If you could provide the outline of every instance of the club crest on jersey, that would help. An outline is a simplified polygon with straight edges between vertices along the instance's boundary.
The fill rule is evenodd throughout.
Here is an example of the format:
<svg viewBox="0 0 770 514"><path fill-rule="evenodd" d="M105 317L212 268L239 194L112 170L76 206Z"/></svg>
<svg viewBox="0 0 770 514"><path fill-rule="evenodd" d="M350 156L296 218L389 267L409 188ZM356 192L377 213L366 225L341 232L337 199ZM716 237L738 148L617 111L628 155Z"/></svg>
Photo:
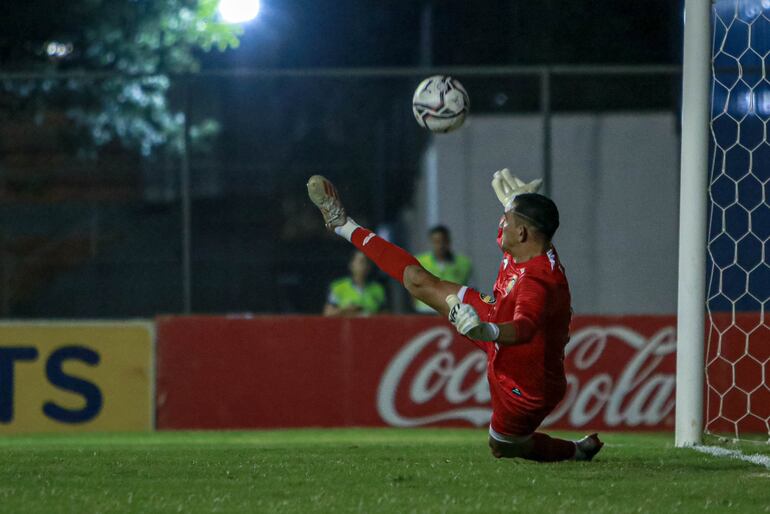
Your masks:
<svg viewBox="0 0 770 514"><path fill-rule="evenodd" d="M480 299L485 303L491 305L496 303L496 299L493 296L485 294L481 292L479 294Z"/></svg>
<svg viewBox="0 0 770 514"><path fill-rule="evenodd" d="M515 285L519 277L518 275L513 275L511 279L506 287L505 292L506 295L509 294ZM523 275L525 270L526 269L522 269L521 271L521 275Z"/></svg>

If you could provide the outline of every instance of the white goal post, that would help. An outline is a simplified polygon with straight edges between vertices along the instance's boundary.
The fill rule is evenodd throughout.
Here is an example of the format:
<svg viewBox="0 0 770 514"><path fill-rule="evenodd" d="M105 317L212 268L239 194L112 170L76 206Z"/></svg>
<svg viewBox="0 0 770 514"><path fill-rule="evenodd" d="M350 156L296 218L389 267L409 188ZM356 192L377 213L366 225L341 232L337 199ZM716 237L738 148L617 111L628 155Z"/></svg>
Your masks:
<svg viewBox="0 0 770 514"><path fill-rule="evenodd" d="M707 207L709 173L708 156L710 111L711 55L711 0L685 0L684 60L683 65L680 202L680 221L678 275L677 349L675 443L678 447L695 445L701 442L703 430L704 353L706 277Z"/></svg>

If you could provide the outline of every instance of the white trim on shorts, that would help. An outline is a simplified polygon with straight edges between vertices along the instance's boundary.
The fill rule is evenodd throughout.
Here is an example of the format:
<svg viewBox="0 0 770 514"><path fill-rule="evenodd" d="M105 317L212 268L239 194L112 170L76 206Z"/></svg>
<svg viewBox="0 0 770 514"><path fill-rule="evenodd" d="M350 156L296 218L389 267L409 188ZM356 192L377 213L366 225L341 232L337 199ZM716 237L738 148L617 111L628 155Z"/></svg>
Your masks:
<svg viewBox="0 0 770 514"><path fill-rule="evenodd" d="M528 440L533 436L531 434L524 436L516 436L501 434L494 430L490 423L489 428L489 436L499 442L511 444L519 444L524 442Z"/></svg>
<svg viewBox="0 0 770 514"><path fill-rule="evenodd" d="M464 300L464 296L469 287L466 286L462 286L457 293L457 295L460 301L463 302Z"/></svg>

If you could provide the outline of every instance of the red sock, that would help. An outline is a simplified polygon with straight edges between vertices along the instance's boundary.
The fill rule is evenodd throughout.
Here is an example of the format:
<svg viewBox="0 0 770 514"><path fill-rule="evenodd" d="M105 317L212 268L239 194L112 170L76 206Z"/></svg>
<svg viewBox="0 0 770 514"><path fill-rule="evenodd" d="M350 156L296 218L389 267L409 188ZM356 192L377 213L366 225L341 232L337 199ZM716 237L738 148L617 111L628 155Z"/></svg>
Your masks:
<svg viewBox="0 0 770 514"><path fill-rule="evenodd" d="M576 450L575 442L554 438L542 433L536 432L532 436L533 445L529 453L524 458L541 462L552 462L572 459L575 456Z"/></svg>
<svg viewBox="0 0 770 514"><path fill-rule="evenodd" d="M387 241L365 228L360 227L355 229L351 236L351 242L355 246L378 266L383 271L398 281L403 284L403 275L406 267L412 265L420 265L416 258L398 246Z"/></svg>

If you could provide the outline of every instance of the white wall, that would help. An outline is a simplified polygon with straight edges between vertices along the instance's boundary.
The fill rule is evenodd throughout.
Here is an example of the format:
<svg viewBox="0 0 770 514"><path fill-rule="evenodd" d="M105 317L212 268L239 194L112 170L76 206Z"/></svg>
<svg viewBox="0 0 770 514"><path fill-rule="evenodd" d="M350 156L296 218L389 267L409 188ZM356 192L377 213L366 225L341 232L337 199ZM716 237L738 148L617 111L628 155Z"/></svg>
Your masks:
<svg viewBox="0 0 770 514"><path fill-rule="evenodd" d="M674 313L676 304L677 223L679 137L676 132L676 118L670 113L559 114L552 119L552 197L560 208L561 222L555 241L571 282L574 311L581 314L617 314ZM493 171L506 167L526 181L536 178L542 174L542 119L538 115L509 117L472 117L460 131L436 137L424 160L414 210L406 216L411 232L410 250L418 251L426 248L425 232L430 225L441 221L452 229L455 249L471 256L475 266L473 285L487 291L491 290L501 255L495 243L496 228L502 209L489 184Z"/></svg>

